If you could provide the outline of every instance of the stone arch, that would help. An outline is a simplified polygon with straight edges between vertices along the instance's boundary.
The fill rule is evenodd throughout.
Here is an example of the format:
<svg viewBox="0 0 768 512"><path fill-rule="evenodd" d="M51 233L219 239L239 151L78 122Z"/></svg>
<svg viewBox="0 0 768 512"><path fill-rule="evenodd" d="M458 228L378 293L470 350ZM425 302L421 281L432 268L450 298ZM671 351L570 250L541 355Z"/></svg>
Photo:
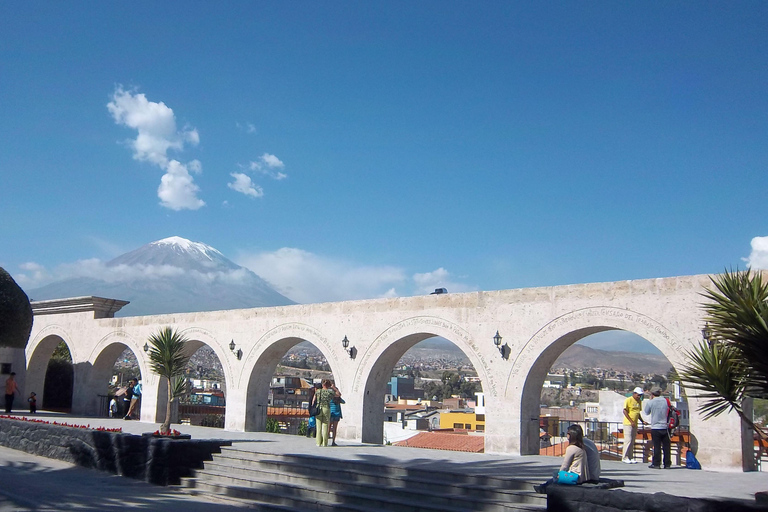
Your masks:
<svg viewBox="0 0 768 512"><path fill-rule="evenodd" d="M191 356L203 346L210 348L218 359L222 367L224 381L221 388L227 400L229 390L234 378L232 364L236 357L229 350L224 340L219 340L208 330L198 327L186 328L178 332L188 339L185 352L186 356ZM156 417L161 421L165 418L167 399L169 391L167 382L160 380L158 383Z"/></svg>
<svg viewBox="0 0 768 512"><path fill-rule="evenodd" d="M247 355L245 359L244 368L251 368L249 372L243 372L240 377L240 386L246 385L245 412L245 431L264 431L266 424L266 411L270 383L275 370L279 362L288 350L302 341L308 341L323 353L339 386L343 386L343 378L341 374L333 370L340 367L336 353L323 333L311 326L300 323L288 323L275 327L262 336Z"/></svg>
<svg viewBox="0 0 768 512"><path fill-rule="evenodd" d="M38 405L44 404L45 398L44 393L45 379L48 366L54 351L60 342L64 342L68 348L72 359L74 372L73 399L73 412L75 408L74 402L76 385L79 371L78 364L79 360L75 342L73 343L72 338L64 329L57 325L51 325L40 331L28 345L26 351L27 365L25 379L25 393L36 392L38 399Z"/></svg>
<svg viewBox="0 0 768 512"><path fill-rule="evenodd" d="M382 397L392 369L397 362L408 350L421 341L436 336L442 337L452 342L468 357L478 373L483 391L486 395L486 404L491 403L497 398L497 385L482 351L478 349L472 336L459 325L438 317L420 316L406 319L395 324L380 334L362 355L353 383L353 393L358 397L362 396L361 416L358 420L361 426L361 440L365 443L383 444L383 430L384 412Z"/></svg>
<svg viewBox="0 0 768 512"><path fill-rule="evenodd" d="M73 403L73 409L84 415L94 415L105 414L98 409L104 405L100 396L106 395L107 384L111 377L112 370L117 359L125 349L131 350L137 360L142 381L147 377L149 370L146 359L142 357L142 346L139 340L122 331L114 331L102 337L93 348L87 359L89 371L83 373L81 380L83 384L78 388L78 392Z"/></svg>
<svg viewBox="0 0 768 512"><path fill-rule="evenodd" d="M609 330L625 330L641 336L661 351L674 368L678 368L682 361L684 346L673 334L660 323L649 317L630 310L611 307L593 307L572 311L551 321L530 338L512 362L512 367L505 390L505 396L509 402L521 404L513 413L512 421L520 425L520 455L539 454L539 420L538 416L540 391L547 374L552 365L567 348L588 335Z"/></svg>

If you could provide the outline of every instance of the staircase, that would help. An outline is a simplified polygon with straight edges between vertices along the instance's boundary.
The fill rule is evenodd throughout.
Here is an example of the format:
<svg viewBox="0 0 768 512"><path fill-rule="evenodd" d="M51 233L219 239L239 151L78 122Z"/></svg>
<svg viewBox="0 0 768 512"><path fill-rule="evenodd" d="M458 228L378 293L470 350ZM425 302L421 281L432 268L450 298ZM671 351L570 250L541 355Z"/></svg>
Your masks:
<svg viewBox="0 0 768 512"><path fill-rule="evenodd" d="M481 511L495 512L546 511L546 496L532 492L532 484L540 482L438 470L395 466L368 462L304 455L262 453L230 447L222 447L222 453L218 454L191 478L183 478L182 485L188 493L205 495L227 502L263 511L373 512L382 511L413 512L448 512Z"/></svg>

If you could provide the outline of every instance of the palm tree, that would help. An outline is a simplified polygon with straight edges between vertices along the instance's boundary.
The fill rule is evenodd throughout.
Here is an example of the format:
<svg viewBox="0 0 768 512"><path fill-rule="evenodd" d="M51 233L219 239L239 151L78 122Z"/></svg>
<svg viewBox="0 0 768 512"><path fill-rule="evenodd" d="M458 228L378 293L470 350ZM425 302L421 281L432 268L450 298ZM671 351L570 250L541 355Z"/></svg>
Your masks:
<svg viewBox="0 0 768 512"><path fill-rule="evenodd" d="M172 401L182 395L186 390L186 380L182 377L190 356L185 354L185 347L188 339L169 327L165 327L158 332L150 336L149 341L151 345L149 352L150 366L151 370L167 382L168 386L168 398L165 418L160 429L161 433L166 433L170 431Z"/></svg>
<svg viewBox="0 0 768 512"><path fill-rule="evenodd" d="M743 410L743 400L747 397L768 398L768 282L764 281L762 273L748 270L724 273L711 279L714 287L703 294L709 301L701 305L706 313L705 342L686 354L689 360L682 368L681 375L691 388L700 392L699 396L705 400L698 407L706 420L728 411L734 411L763 439L768 439L765 431L753 422Z"/></svg>

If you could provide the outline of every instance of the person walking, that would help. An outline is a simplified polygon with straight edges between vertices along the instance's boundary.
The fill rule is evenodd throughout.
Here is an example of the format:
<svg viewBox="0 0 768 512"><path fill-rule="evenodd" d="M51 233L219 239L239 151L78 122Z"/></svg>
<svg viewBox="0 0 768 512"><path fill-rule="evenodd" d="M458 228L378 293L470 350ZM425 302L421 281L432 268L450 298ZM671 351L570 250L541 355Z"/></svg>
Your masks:
<svg viewBox="0 0 768 512"><path fill-rule="evenodd" d="M645 403L643 407L643 412L650 417L653 448L653 452L652 463L649 468L657 469L661 468L662 456L663 449L663 465L664 469L671 468L671 463L670 446L671 444L668 431L668 421L669 405L666 399L661 397L661 392L660 388L654 388L652 391L653 398Z"/></svg>
<svg viewBox="0 0 768 512"><path fill-rule="evenodd" d="M15 380L15 372L12 372L6 381L5 386L5 411L8 415L11 413L15 396L15 394L20 394L17 382Z"/></svg>
<svg viewBox="0 0 768 512"><path fill-rule="evenodd" d="M328 445L330 422L330 405L337 392L330 388L332 385L329 379L322 380L322 388L315 393L314 401L318 411L316 417L316 443L318 447L322 446L324 447Z"/></svg>
<svg viewBox="0 0 768 512"><path fill-rule="evenodd" d="M139 415L137 419L140 419L140 414L138 410L142 392L142 388L140 382L135 378L131 380L134 384L132 390L133 394L130 402L130 406L126 415L124 418L129 420L134 419L133 415L135 414Z"/></svg>
<svg viewBox="0 0 768 512"><path fill-rule="evenodd" d="M631 396L626 398L623 409L624 441L622 459L623 463L633 464L638 462L634 458L634 444L637 438L638 426L638 421L645 423L641 416L642 406L642 397L644 392L641 387L635 387Z"/></svg>
<svg viewBox="0 0 768 512"><path fill-rule="evenodd" d="M341 397L341 393L334 384L331 389L336 393L330 404L330 435L332 439L332 446L338 446L336 442L338 424L342 417L341 404L345 403Z"/></svg>

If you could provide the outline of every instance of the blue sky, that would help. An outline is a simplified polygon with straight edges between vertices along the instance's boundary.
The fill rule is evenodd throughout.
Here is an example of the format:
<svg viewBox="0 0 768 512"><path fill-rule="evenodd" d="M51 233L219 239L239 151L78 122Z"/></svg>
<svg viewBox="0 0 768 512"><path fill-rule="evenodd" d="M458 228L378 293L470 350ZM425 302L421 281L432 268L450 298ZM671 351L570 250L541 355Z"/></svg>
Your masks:
<svg viewBox="0 0 768 512"><path fill-rule="evenodd" d="M290 298L301 302L415 295L443 286L452 292L623 280L718 272L727 267L768 267L768 143L768 3L762 2L708 3L552 2L161 2L5 2L0 5L0 262L26 290L77 273L90 262L107 260L152 241L176 235L209 244L282 289L301 290Z"/></svg>

